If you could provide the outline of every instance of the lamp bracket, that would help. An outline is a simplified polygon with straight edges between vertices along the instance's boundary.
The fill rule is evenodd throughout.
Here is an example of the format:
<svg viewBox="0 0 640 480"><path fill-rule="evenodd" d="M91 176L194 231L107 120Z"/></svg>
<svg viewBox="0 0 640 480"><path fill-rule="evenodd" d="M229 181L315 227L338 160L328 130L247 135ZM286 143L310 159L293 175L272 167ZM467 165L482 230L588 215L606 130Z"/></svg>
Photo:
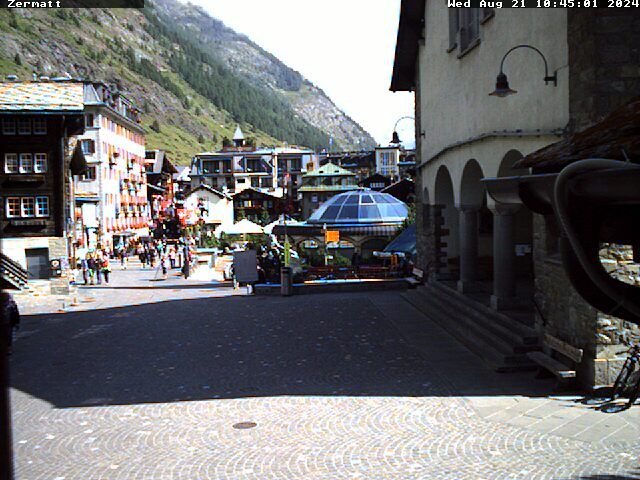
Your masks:
<svg viewBox="0 0 640 480"><path fill-rule="evenodd" d="M557 86L557 70L552 74L554 75L549 75L548 64L546 58L541 51L537 48L533 46L526 44L521 44L513 47L506 52L501 61L500 68L500 73L503 74L504 73L503 69L504 63L508 55L513 51L517 49L523 48L527 48L532 50L538 53L542 59L544 64L545 73L544 80L547 85L552 81L554 86Z"/></svg>

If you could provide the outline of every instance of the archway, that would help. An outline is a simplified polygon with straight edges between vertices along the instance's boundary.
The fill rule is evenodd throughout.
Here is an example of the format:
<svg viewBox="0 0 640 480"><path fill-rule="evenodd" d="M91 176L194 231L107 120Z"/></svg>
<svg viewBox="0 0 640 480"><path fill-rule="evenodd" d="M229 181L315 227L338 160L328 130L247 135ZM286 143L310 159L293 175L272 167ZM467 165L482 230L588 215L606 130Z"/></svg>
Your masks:
<svg viewBox="0 0 640 480"><path fill-rule="evenodd" d="M444 165L439 168L436 176L434 197L433 216L435 240L435 246L434 250L436 259L435 272L440 279L458 280L459 256L458 213L455 207L455 198L453 184L449 170Z"/></svg>
<svg viewBox="0 0 640 480"><path fill-rule="evenodd" d="M485 189L481 181L484 176L481 166L475 159L469 159L465 165L462 174L460 188L460 201L458 205L460 244L460 278L458 284L458 290L465 293L479 289L478 281L490 275L490 270L486 267L491 264L490 248L487 248L487 241L480 242L480 219L486 217L485 210L487 210Z"/></svg>

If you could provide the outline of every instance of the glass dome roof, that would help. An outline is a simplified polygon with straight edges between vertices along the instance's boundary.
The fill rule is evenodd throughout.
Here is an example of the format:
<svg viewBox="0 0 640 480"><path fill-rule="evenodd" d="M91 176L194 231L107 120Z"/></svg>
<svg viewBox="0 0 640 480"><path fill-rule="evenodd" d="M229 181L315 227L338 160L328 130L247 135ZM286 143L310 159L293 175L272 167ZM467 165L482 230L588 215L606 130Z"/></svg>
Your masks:
<svg viewBox="0 0 640 480"><path fill-rule="evenodd" d="M407 206L401 201L389 194L368 190L361 190L352 192L341 193L331 198L321 205L310 217L306 222L310 224L346 224L361 223L365 224L378 223L400 223L406 219L408 212Z"/></svg>

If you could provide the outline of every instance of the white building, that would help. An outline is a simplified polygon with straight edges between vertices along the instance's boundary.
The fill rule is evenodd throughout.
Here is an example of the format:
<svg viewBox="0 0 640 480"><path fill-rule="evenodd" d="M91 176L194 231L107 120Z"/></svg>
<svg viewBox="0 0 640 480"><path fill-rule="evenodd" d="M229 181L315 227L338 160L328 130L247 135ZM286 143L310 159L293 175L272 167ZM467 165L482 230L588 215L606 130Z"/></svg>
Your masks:
<svg viewBox="0 0 640 480"><path fill-rule="evenodd" d="M149 214L147 200L145 165L145 132L140 123L138 110L121 94L113 92L103 83L92 83L87 85L85 100L85 134L79 137L89 168L85 174L74 178L76 197L76 223L77 239L91 248L100 243L104 247L112 248L125 238L135 236L145 236L149 234Z"/></svg>
<svg viewBox="0 0 640 480"><path fill-rule="evenodd" d="M184 202L184 211L186 212L184 220L186 225L195 225L202 222L211 230L220 225L228 225L233 224L233 203L232 198L228 195L207 185L200 185L186 195Z"/></svg>
<svg viewBox="0 0 640 480"><path fill-rule="evenodd" d="M376 172L384 176L394 179L398 179L400 174L399 161L400 163L400 148L396 146L390 146L386 147L376 147L375 150Z"/></svg>

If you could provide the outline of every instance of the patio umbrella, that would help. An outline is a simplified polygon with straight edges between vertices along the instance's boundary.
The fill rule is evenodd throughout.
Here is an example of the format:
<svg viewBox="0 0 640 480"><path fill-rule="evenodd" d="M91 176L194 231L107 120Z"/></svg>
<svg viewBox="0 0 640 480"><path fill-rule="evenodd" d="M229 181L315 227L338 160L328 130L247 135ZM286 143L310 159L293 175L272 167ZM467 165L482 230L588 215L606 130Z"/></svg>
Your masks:
<svg viewBox="0 0 640 480"><path fill-rule="evenodd" d="M244 219L230 226L225 227L221 230L226 234L233 235L261 234L265 232L264 231L263 227L247 219Z"/></svg>

